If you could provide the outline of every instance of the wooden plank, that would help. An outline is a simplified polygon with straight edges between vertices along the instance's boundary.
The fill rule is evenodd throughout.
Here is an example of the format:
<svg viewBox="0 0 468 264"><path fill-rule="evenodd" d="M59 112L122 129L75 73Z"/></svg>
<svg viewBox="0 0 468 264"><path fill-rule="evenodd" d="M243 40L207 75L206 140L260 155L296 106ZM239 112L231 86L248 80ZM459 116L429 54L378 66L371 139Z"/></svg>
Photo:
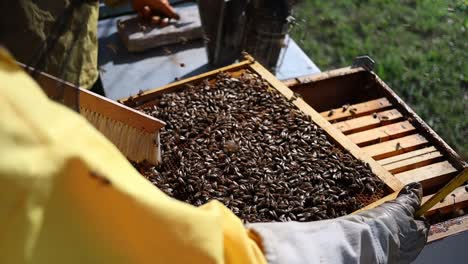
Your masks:
<svg viewBox="0 0 468 264"><path fill-rule="evenodd" d="M383 98L376 99L365 102L352 105L346 108L341 107L320 113L320 115L329 121L340 121L347 118L352 117L356 117L361 116L375 112L379 111L392 106L388 99L383 97Z"/></svg>
<svg viewBox="0 0 468 264"><path fill-rule="evenodd" d="M454 177L443 187L439 190L438 190L436 194L431 197L424 203L421 206L418 210L415 215L418 217L423 215L424 214L433 207L440 202L452 192L456 190L459 187L464 185L468 180L468 168L465 168L464 170L460 172Z"/></svg>
<svg viewBox="0 0 468 264"><path fill-rule="evenodd" d="M468 191L466 190L467 186L460 186L445 197L445 199L441 201L427 211L426 215L429 215L436 212L440 210L440 211L444 212L451 211L454 209L463 208L468 204ZM432 197L435 195L426 195L428 196L424 196L422 200L422 205Z"/></svg>
<svg viewBox="0 0 468 264"><path fill-rule="evenodd" d="M335 142L345 150L351 153L355 157L369 164L370 167L373 173L378 177L393 191L399 191L403 186L401 182L382 167L364 151L349 140L344 134L339 131L319 113L317 112L301 98L295 96L293 91L287 87L262 66L256 62L248 66L253 70L258 73L274 87L279 92L287 98L292 99L292 103L298 107L301 111L310 116L312 121L320 127L327 133L331 140Z"/></svg>
<svg viewBox="0 0 468 264"><path fill-rule="evenodd" d="M444 157L443 156L439 151L434 151L417 156L386 165L382 166L390 172L394 174L395 174L410 170L420 167L428 165L435 162L435 161L439 160Z"/></svg>
<svg viewBox="0 0 468 264"><path fill-rule="evenodd" d="M349 135L350 140L359 146L367 145L380 142L399 137L406 135L415 130L415 127L408 121L404 121L396 123L376 128L360 132Z"/></svg>
<svg viewBox="0 0 468 264"><path fill-rule="evenodd" d="M395 200L393 199L397 198L399 192L397 191L396 191L366 206L360 209L353 212L352 214L354 214L367 210L374 208L388 201Z"/></svg>
<svg viewBox="0 0 468 264"><path fill-rule="evenodd" d="M413 150L428 143L428 141L422 136L418 134L415 134L404 137L384 142L368 146L362 148L363 151L367 153L376 160L385 158Z"/></svg>
<svg viewBox="0 0 468 264"><path fill-rule="evenodd" d="M377 89L369 89L370 87L362 84L369 82L368 78L373 76L369 72L365 71L344 71L339 74L346 76L339 76L333 77L327 74L316 74L319 76L312 76L310 77L316 81L312 82L298 83L290 87L292 90L297 93L318 112L326 111L347 104L355 104L378 98L383 97L378 91ZM324 79L318 81L315 77L319 77L318 79L325 77Z"/></svg>
<svg viewBox="0 0 468 264"><path fill-rule="evenodd" d="M468 215L464 215L464 216L459 217L447 220L447 221L433 225L431 227L431 231L428 238L427 243L428 243L453 235L463 232L467 231L468 229Z"/></svg>
<svg viewBox="0 0 468 264"><path fill-rule="evenodd" d="M406 116L412 120L418 131L422 131L421 133L430 140L432 145L436 146L439 151L459 170L461 170L468 166L467 162L462 158L436 133L426 124L424 120L419 117L395 92L373 72L370 73L373 75L373 80L377 81L377 86L380 91L384 93L389 100L393 104Z"/></svg>
<svg viewBox="0 0 468 264"><path fill-rule="evenodd" d="M331 70L324 72L316 73L308 75L297 77L293 79L295 79L300 83L302 84L307 83L316 82L342 76L348 76L358 72L363 72L363 71L367 72L367 70L361 67L343 67L345 68L340 68Z"/></svg>
<svg viewBox="0 0 468 264"><path fill-rule="evenodd" d="M335 123L334 126L339 130L345 134L355 133L361 131L380 126L380 125L390 123L403 118L403 115L399 111L395 109L391 109L386 111L380 112L375 115L373 114L360 117Z"/></svg>
<svg viewBox="0 0 468 264"><path fill-rule="evenodd" d="M429 146L431 147L428 147L416 150L399 155L379 160L378 163L383 166L391 164L397 162L404 161L404 160L413 158L418 156L437 151L437 149L433 146Z"/></svg>
<svg viewBox="0 0 468 264"><path fill-rule="evenodd" d="M217 74L221 72L229 72L239 70L245 68L255 60L251 57L246 55L246 59L238 63L230 65L211 71L200 74L189 78L174 82L164 86L157 88L148 90L144 92L137 95L124 98L117 100L126 105L133 107L142 105L150 101L158 98L161 94L166 93L172 92L185 85L189 83L197 83L209 77L213 77Z"/></svg>
<svg viewBox="0 0 468 264"><path fill-rule="evenodd" d="M404 172L396 174L395 177L399 179L403 184L407 184L413 182L420 182L423 186L424 189L433 187L437 185L442 184L449 179L452 174L458 171L447 161L443 161L426 166Z"/></svg>
<svg viewBox="0 0 468 264"><path fill-rule="evenodd" d="M283 84L284 84L289 87L291 88L292 86L300 84L299 80L296 78L291 78L293 79L282 80Z"/></svg>
<svg viewBox="0 0 468 264"><path fill-rule="evenodd" d="M437 204L427 211L426 215L430 215L440 210L444 213L446 209L452 211L453 208L465 208L468 204L468 193L467 188L468 184L464 186L460 186L452 192L442 201ZM352 214L358 213L362 211L374 208L388 201L392 200L396 198L399 192L395 192L389 195L388 195L383 198L356 211ZM423 204L429 200L434 194L430 195L427 195L423 197L421 204Z"/></svg>
<svg viewBox="0 0 468 264"><path fill-rule="evenodd" d="M468 194L467 185L463 186L460 186L449 194L445 199L434 206L429 210L428 210L426 216L434 213L438 210L443 210L448 209L452 210L452 208L465 208L468 203ZM353 212L353 214L366 210L374 208L388 201L392 200L396 198L399 192L395 192L375 202L370 204L365 207ZM421 204L423 204L429 200L429 199L435 195L434 194L428 195L423 197Z"/></svg>

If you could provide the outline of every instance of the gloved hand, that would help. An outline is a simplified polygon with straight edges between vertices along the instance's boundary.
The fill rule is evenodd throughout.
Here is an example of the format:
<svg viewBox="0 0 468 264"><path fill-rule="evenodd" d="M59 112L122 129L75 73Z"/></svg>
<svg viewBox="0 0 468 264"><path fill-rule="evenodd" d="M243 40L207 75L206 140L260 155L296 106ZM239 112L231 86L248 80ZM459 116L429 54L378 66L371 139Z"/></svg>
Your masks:
<svg viewBox="0 0 468 264"><path fill-rule="evenodd" d="M429 230L429 225L422 219L415 219L415 213L420 207L422 196L422 188L420 183L410 183L403 188L396 199L385 203L373 209L368 210L349 217L350 219L362 217L360 221L371 222L378 230L381 229L385 232L389 232L394 236L399 236L394 238L396 246L399 241L398 251L389 252L392 256L388 256L389 261L394 260L399 263L409 263L416 259L426 242Z"/></svg>
<svg viewBox="0 0 468 264"><path fill-rule="evenodd" d="M417 257L427 241L428 229L424 221L415 219L414 214L421 204L422 189L420 183L413 183L405 186L395 200L383 204L377 207L354 215L350 215L335 219L323 221L304 223L295 222L279 223L261 223L247 224L248 228L261 238L261 242L266 257L269 263L410 263Z"/></svg>
<svg viewBox="0 0 468 264"><path fill-rule="evenodd" d="M133 0L132 3L133 9L138 12L138 13L142 18L150 21L154 25L166 26L169 22L169 19L178 19L180 18L168 1L169 0Z"/></svg>

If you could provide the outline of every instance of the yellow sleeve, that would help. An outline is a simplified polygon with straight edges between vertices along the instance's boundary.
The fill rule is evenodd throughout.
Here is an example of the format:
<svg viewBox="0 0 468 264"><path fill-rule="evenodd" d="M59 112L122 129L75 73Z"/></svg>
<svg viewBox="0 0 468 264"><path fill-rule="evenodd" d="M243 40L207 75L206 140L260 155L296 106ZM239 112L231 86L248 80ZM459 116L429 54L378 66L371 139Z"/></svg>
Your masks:
<svg viewBox="0 0 468 264"><path fill-rule="evenodd" d="M180 202L167 196L140 175L117 149L79 115L47 98L29 76L19 69L6 52L0 48L0 263L266 263L263 253L237 217L219 202L211 202L199 208Z"/></svg>

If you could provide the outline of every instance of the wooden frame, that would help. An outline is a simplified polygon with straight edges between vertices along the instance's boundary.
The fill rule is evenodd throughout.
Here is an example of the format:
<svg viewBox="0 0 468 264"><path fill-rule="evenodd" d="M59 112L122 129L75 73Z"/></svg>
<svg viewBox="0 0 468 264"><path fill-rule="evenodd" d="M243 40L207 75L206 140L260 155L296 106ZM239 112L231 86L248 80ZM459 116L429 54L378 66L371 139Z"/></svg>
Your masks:
<svg viewBox="0 0 468 264"><path fill-rule="evenodd" d="M382 180L387 185L389 193L399 191L403 186L401 182L393 176L374 160L360 149L338 130L334 127L300 97L296 97L296 94L250 56L246 56L245 60L239 63L228 66L193 77L184 80L178 81L162 87L149 90L140 94L118 100L126 105L133 107L141 106L151 104L152 100L154 103L162 94L176 91L185 88L187 84L196 84L206 79L210 79L220 72L228 72L232 74L239 74L246 70L256 73L264 78L269 84L271 88L276 90L291 101L297 107L306 114L312 118L310 119L323 129L332 141L344 150L347 151L356 158L368 163L374 174Z"/></svg>

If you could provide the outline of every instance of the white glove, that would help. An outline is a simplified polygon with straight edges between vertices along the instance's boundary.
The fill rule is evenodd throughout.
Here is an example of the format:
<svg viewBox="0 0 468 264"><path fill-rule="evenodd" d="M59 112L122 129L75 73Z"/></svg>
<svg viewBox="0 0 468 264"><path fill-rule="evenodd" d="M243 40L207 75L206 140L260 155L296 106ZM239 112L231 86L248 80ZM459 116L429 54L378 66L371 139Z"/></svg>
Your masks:
<svg viewBox="0 0 468 264"><path fill-rule="evenodd" d="M395 200L383 204L375 208L356 214L330 220L304 223L295 222L277 223L258 223L248 224L247 227L257 233L262 239L263 249L269 263L410 263L417 257L427 241L429 227L424 221L415 219L414 215L421 203L422 189L420 183L413 183L405 186Z"/></svg>

